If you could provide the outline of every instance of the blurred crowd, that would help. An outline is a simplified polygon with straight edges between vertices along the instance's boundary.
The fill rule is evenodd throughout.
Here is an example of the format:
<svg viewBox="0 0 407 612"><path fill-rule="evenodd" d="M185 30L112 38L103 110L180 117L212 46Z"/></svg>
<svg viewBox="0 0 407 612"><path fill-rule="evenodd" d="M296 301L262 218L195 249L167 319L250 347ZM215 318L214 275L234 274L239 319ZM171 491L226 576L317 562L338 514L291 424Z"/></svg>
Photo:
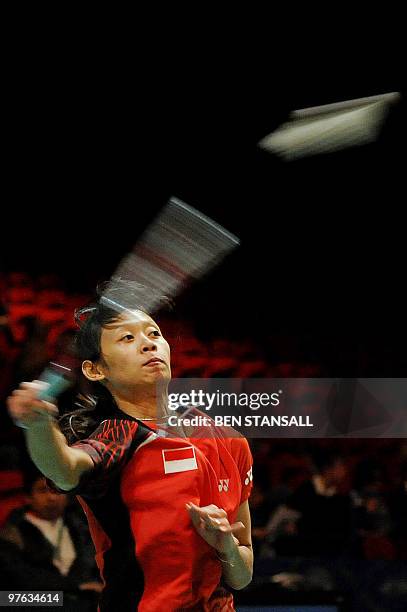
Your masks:
<svg viewBox="0 0 407 612"><path fill-rule="evenodd" d="M398 600L406 602L407 578L400 570L407 559L407 443L402 440L370 439L273 440L251 439L255 470L254 486L251 498L252 527L255 556L255 578L280 590L358 591L363 576L376 568L375 581L384 592L398 593ZM44 480L33 468L25 450L21 433L10 421L5 406L5 397L20 381L36 379L50 360L54 359L72 343L75 331L72 312L90 298L67 291L57 276L50 274L34 279L22 272L0 275L0 398L1 404L0 457L0 572L4 588L60 589L71 593L71 603L78 609L94 610L94 597L101 587L93 558L93 549L82 512L75 500L48 491ZM266 351L247 338L239 342L221 337L203 339L187 321L182 321L182 335L179 322L169 316L163 318L162 327L172 347L172 368L174 377L237 377L316 377L323 374L323 364L284 360L269 360ZM359 609L374 610L375 601L358 602Z"/></svg>
<svg viewBox="0 0 407 612"><path fill-rule="evenodd" d="M407 560L407 445L384 439L378 440L347 439L343 440L292 440L252 440L257 475L251 499L253 535L258 558L281 556L339 557L345 555L361 559L394 559Z"/></svg>

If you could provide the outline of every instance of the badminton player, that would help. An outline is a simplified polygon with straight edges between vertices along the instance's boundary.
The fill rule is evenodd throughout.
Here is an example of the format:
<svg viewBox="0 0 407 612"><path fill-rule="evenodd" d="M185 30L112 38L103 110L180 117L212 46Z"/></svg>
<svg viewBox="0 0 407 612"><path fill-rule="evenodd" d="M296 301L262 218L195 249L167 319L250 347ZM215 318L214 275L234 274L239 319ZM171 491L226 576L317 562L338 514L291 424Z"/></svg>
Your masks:
<svg viewBox="0 0 407 612"><path fill-rule="evenodd" d="M96 390L92 409L79 408L59 418L55 404L38 398L44 391L44 383L37 381L21 384L7 400L11 416L23 429L31 457L53 487L62 492L75 493L86 514L96 551L96 558L104 586L99 605L100 612L127 611L234 610L232 590L244 588L252 579L253 558L248 500L252 484L252 458L247 441L242 437L219 436L177 437L165 434L168 415L168 385L171 377L170 348L155 320L133 303L118 310L101 297L75 314L79 327L77 343L83 374ZM115 297L117 303L124 304L131 293L131 287L120 284Z"/></svg>

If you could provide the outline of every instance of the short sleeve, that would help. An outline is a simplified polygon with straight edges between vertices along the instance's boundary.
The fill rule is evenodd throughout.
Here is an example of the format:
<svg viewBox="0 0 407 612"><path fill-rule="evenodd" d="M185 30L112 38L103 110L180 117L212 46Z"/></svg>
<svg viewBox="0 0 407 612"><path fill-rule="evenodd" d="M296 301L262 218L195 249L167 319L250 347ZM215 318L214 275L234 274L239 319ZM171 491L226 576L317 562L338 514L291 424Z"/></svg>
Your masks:
<svg viewBox="0 0 407 612"><path fill-rule="evenodd" d="M240 474L242 490L240 504L246 501L250 496L253 485L253 458L247 439L242 437L231 438L232 455L238 468Z"/></svg>
<svg viewBox="0 0 407 612"><path fill-rule="evenodd" d="M145 438L148 434L139 430L138 422L114 419L105 421L87 438L72 445L72 448L80 449L89 455L93 463L93 468L83 473L77 486L67 493L79 495L85 498L98 498L103 496L129 459L141 434ZM48 480L48 485L55 490L66 493L55 486L52 482Z"/></svg>

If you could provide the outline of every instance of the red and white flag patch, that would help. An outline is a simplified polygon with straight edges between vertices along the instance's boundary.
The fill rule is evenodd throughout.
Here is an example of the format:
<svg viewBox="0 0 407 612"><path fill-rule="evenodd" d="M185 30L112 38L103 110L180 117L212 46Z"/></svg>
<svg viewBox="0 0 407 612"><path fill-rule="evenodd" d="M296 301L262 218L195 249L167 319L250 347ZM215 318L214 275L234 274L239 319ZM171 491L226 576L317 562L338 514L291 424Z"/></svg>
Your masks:
<svg viewBox="0 0 407 612"><path fill-rule="evenodd" d="M192 447L183 447L175 449L168 449L162 450L165 474L168 474L198 469L195 453L195 448L191 446Z"/></svg>

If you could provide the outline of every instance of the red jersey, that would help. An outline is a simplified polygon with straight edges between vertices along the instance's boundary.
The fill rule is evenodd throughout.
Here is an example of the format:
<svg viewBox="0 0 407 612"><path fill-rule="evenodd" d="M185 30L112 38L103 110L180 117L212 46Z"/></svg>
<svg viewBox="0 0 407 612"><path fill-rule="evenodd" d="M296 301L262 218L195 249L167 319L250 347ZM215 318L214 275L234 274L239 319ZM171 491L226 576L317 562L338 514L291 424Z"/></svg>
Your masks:
<svg viewBox="0 0 407 612"><path fill-rule="evenodd" d="M226 611L234 610L233 597L221 583L222 565L217 558L215 549L207 544L195 530L185 506L188 501L202 507L213 504L226 510L230 524L235 522L239 506L249 497L252 484L252 457L246 438L231 436L218 431L211 437L201 434L200 438L170 437L161 430L116 410L112 417L102 422L91 436L73 445L89 453L95 468L83 474L80 483L74 490L87 516L96 551L96 559L105 586L101 597L100 610L104 612L113 610L146 612L183 610Z"/></svg>

